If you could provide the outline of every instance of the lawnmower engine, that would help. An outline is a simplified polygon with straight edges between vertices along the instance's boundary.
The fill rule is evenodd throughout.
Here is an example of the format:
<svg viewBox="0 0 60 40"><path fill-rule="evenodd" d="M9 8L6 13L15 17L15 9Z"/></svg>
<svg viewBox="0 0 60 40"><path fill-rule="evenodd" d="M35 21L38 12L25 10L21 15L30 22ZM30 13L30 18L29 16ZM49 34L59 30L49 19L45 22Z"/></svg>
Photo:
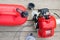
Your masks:
<svg viewBox="0 0 60 40"><path fill-rule="evenodd" d="M28 12L27 12L25 7L21 5L17 5L9 4L0 4L0 25L7 26L11 26L20 25L26 22L28 14Z"/></svg>
<svg viewBox="0 0 60 40"><path fill-rule="evenodd" d="M50 15L49 10L48 8L42 8L44 9L40 9L37 11L41 13L39 14L38 18L36 13L33 18L33 19L36 25L36 28L38 33L38 37L47 38L45 37L50 37L54 35L54 30L56 27L56 20L54 16Z"/></svg>

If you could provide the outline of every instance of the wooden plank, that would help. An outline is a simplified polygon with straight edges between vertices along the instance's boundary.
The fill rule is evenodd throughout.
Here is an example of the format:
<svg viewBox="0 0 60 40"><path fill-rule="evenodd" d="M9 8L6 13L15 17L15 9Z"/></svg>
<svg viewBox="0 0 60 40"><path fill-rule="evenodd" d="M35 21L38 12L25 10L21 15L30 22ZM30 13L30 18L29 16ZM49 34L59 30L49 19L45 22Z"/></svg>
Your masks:
<svg viewBox="0 0 60 40"><path fill-rule="evenodd" d="M36 6L35 9L46 8L44 7L51 9L60 9L60 0L36 0L38 1L34 0L0 0L1 5L2 3L5 4L21 4L25 6L26 8L28 4L29 3L31 2L34 3ZM37 4L38 5L36 5L36 4Z"/></svg>
<svg viewBox="0 0 60 40"><path fill-rule="evenodd" d="M17 26L12 27L14 26L7 27L9 26L0 26L0 32L8 32L13 31L11 32L18 31L36 31L34 25L32 24L35 24L31 21L27 21L26 23L20 26L21 25ZM55 31L60 31L60 25L56 25L58 26L56 27Z"/></svg>
<svg viewBox="0 0 60 40"><path fill-rule="evenodd" d="M21 33L19 38L23 39L24 40L27 35L29 35L29 33L33 33L36 39L37 40L59 40L60 38L60 34L59 36L60 32L55 32L54 36L53 36L49 38L39 38L37 37L37 33L35 32L25 32L27 33L23 32ZM22 38L22 36L23 36L23 37Z"/></svg>
<svg viewBox="0 0 60 40"><path fill-rule="evenodd" d="M20 39L25 40L26 36L30 34L31 33L33 33L35 38L37 39L35 40L60 40L60 34L59 36L60 32L55 32L54 36L53 37L45 38L39 38L37 37L37 33L33 31L34 32L30 31L31 32L27 31L23 32L25 31L21 32L0 32L0 40L22 40Z"/></svg>

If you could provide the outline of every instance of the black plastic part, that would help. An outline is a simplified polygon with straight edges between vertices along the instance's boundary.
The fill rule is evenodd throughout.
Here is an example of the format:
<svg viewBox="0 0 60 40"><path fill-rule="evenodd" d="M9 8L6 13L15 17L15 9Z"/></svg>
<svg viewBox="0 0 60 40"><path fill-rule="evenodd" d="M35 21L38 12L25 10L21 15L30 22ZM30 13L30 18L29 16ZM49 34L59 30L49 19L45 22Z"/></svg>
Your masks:
<svg viewBox="0 0 60 40"><path fill-rule="evenodd" d="M37 23L37 14L34 14L33 19L34 22Z"/></svg>
<svg viewBox="0 0 60 40"><path fill-rule="evenodd" d="M42 8L44 9L39 9L38 12L39 12L43 15L47 13L45 12L49 12L49 9L47 8Z"/></svg>
<svg viewBox="0 0 60 40"><path fill-rule="evenodd" d="M28 16L28 12L26 10L25 12L21 10L18 8L15 10L20 13L21 13L22 18L23 17L27 17Z"/></svg>
<svg viewBox="0 0 60 40"><path fill-rule="evenodd" d="M28 12L26 11L21 13L22 17L27 17L28 16Z"/></svg>
<svg viewBox="0 0 60 40"><path fill-rule="evenodd" d="M44 15L45 19L49 19L49 15L45 15L45 17Z"/></svg>
<svg viewBox="0 0 60 40"><path fill-rule="evenodd" d="M39 29L38 23L37 22L36 29Z"/></svg>
<svg viewBox="0 0 60 40"><path fill-rule="evenodd" d="M29 2L28 7L29 10L34 9L35 5L34 3L30 3Z"/></svg>
<svg viewBox="0 0 60 40"><path fill-rule="evenodd" d="M16 8L16 11L20 13L23 13L21 12L23 11L18 8Z"/></svg>
<svg viewBox="0 0 60 40"><path fill-rule="evenodd" d="M38 12L40 12L41 15L45 17L45 19L49 19L49 15L46 15L46 13L50 11L49 10L48 8L42 8L44 9L39 9Z"/></svg>
<svg viewBox="0 0 60 40"><path fill-rule="evenodd" d="M30 36L33 36L33 33L30 33Z"/></svg>

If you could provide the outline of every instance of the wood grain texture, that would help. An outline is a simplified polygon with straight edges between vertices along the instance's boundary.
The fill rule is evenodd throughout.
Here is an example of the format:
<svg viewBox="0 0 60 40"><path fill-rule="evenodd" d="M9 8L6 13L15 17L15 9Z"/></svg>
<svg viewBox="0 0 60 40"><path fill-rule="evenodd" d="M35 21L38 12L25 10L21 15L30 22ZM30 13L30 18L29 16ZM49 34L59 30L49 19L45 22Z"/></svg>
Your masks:
<svg viewBox="0 0 60 40"><path fill-rule="evenodd" d="M25 31L36 31L34 25L33 21L27 21L26 23L20 26L21 25L17 26L13 26L15 27L11 26L7 27L9 26L0 26L0 32L11 32L12 31L13 32L18 31L16 32ZM60 25L57 25L56 29L55 30L55 31L59 31L60 33Z"/></svg>
<svg viewBox="0 0 60 40"><path fill-rule="evenodd" d="M60 0L0 0L0 4L1 3L5 4L3 3L8 4L21 4L25 6L26 8L28 4L28 3L32 2L33 3L36 5L35 9L46 8L44 7L51 9L60 9Z"/></svg>
<svg viewBox="0 0 60 40"><path fill-rule="evenodd" d="M30 34L28 33L33 33L36 39L37 40L60 40L60 34L59 36L60 32L55 32L54 36L47 38L39 38L37 37L37 33L33 31L34 32L29 31L31 32L27 31L24 32L25 31L23 31L21 32L0 32L0 40L25 40L26 36Z"/></svg>

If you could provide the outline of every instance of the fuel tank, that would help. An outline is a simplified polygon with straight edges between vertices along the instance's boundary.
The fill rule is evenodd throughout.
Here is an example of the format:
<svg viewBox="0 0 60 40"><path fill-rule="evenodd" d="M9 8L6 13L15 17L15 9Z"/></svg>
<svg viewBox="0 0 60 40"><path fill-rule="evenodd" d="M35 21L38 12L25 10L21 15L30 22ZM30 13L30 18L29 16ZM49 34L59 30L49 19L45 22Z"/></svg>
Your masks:
<svg viewBox="0 0 60 40"><path fill-rule="evenodd" d="M11 26L20 25L25 23L27 19L27 17L23 17L22 15L23 15L25 11L26 12L26 8L24 6L20 5L8 4L0 4L0 25L7 26ZM18 9L22 11L22 12L18 12L17 8ZM29 14L27 13L24 14Z"/></svg>

